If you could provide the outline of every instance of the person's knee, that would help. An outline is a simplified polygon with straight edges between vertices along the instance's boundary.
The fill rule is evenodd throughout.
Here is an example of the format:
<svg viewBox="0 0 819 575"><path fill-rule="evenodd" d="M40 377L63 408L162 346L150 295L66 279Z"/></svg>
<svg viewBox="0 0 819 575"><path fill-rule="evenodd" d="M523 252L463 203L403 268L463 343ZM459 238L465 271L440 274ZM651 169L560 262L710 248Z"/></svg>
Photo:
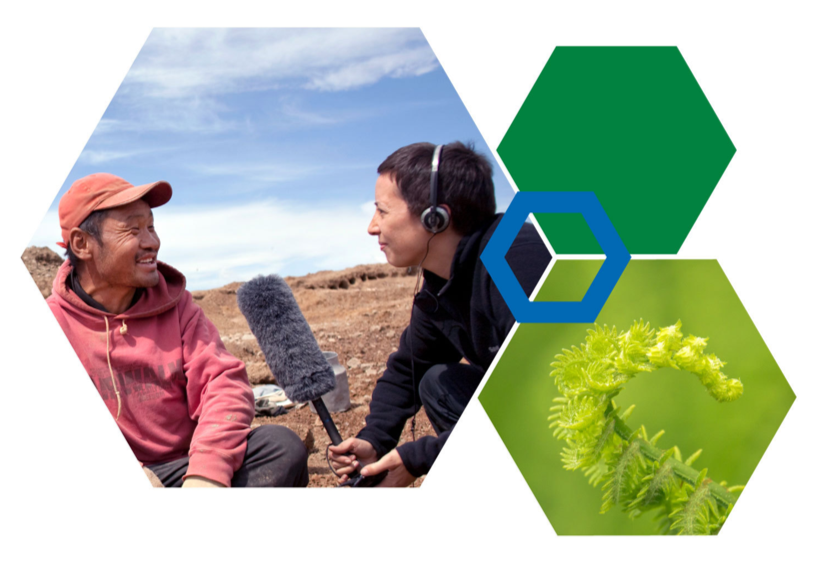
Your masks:
<svg viewBox="0 0 819 575"><path fill-rule="evenodd" d="M435 365L428 369L419 383L419 394L422 405L428 405L436 403L441 393L441 376L446 369L447 365Z"/></svg>
<svg viewBox="0 0 819 575"><path fill-rule="evenodd" d="M306 467L308 455L306 448L303 442L297 434L287 427L276 425L262 426L271 428L269 432L270 440L279 445L281 450L287 454L287 458L293 462L293 466L298 468L302 467Z"/></svg>
<svg viewBox="0 0 819 575"><path fill-rule="evenodd" d="M278 425L263 425L255 430L259 440L267 445L271 455L271 460L270 464L275 466L277 470L276 476L282 478L294 478L292 485L301 486L307 483L300 478L307 477L307 464L308 456L306 448L303 442L296 433L286 427Z"/></svg>
<svg viewBox="0 0 819 575"><path fill-rule="evenodd" d="M299 469L308 467L307 466L308 455L306 447L297 434L288 428L282 427L284 437L282 440L291 456L294 462L293 464L295 468Z"/></svg>

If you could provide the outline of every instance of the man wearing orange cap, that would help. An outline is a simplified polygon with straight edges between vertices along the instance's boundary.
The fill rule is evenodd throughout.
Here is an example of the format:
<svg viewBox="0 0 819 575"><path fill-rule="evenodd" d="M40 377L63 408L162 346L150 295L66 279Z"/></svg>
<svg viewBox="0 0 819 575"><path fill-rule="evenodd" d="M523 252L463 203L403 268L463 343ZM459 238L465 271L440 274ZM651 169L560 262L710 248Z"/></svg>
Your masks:
<svg viewBox="0 0 819 575"><path fill-rule="evenodd" d="M216 329L185 289L185 278L179 271L157 260L160 242L154 226L152 209L168 202L173 192L167 181L135 186L112 174L93 174L75 182L59 202L59 218L67 261L61 266L47 302L135 454L155 485L193 487L248 486L305 486L307 482L306 451L299 437L284 426L268 425L249 430L256 409L244 364L227 352Z"/></svg>

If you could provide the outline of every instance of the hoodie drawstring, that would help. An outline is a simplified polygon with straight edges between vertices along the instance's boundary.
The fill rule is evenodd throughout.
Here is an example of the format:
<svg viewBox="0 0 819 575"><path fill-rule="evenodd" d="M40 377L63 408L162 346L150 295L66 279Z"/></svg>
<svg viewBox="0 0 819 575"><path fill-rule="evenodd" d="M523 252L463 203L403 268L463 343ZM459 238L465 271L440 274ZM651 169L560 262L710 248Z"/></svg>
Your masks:
<svg viewBox="0 0 819 575"><path fill-rule="evenodd" d="M117 422L121 412L121 398L112 367L110 357L110 349L109 324L107 316L103 316L105 320L106 328L106 352L109 370L117 400L117 411L116 420ZM120 330L121 334L127 333L127 328L123 320L123 326Z"/></svg>

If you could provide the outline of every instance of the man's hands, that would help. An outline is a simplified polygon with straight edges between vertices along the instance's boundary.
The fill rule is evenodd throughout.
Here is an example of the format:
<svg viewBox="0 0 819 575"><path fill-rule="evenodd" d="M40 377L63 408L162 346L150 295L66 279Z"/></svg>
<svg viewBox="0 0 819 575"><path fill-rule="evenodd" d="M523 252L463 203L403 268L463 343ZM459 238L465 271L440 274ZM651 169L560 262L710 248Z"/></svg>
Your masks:
<svg viewBox="0 0 819 575"><path fill-rule="evenodd" d="M202 487L209 488L221 488L226 487L223 485L215 481L199 476L188 476L184 481L181 488L198 488Z"/></svg>
<svg viewBox="0 0 819 575"><path fill-rule="evenodd" d="M340 476L339 483L345 482L348 478L348 474L364 465L360 472L362 476L373 476L385 471L389 472L385 479L377 487L404 487L410 485L416 478L407 471L398 452L394 449L378 461L374 449L370 443L356 438L351 438L338 445L329 447L329 458L333 467Z"/></svg>

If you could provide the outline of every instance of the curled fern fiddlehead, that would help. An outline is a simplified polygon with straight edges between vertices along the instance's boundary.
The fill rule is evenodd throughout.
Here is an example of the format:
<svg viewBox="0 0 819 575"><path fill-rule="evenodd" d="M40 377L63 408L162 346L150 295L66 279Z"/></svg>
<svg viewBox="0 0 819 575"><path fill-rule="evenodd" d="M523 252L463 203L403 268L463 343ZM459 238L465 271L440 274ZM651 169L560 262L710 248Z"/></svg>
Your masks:
<svg viewBox="0 0 819 575"><path fill-rule="evenodd" d="M691 467L701 450L684 461L677 446L664 450L656 446L664 431L649 438L644 426L633 432L625 422L635 406L623 411L613 401L624 384L639 373L651 372L664 367L687 371L696 375L711 397L720 402L733 401L741 396L744 387L738 379L730 379L721 371L725 364L714 354L704 354L708 339L690 335L684 338L680 322L654 331L646 321L638 320L627 330L620 333L613 327L594 325L581 345L566 349L556 356L551 374L562 396L555 399L549 418L555 437L566 442L562 452L563 467L570 470L582 469L594 487L602 483L604 492L601 514L618 505L633 518L652 510L657 510L661 532L684 534L716 534L734 506L740 487L727 488L707 477L707 470L698 471Z"/></svg>

